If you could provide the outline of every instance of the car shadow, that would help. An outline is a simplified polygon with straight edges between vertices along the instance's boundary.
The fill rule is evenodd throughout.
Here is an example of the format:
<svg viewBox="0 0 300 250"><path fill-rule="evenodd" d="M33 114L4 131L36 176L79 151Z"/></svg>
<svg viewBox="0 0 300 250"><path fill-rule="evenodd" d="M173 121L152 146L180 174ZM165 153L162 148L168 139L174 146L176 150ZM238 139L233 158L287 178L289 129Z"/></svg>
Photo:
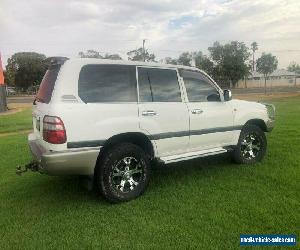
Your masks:
<svg viewBox="0 0 300 250"><path fill-rule="evenodd" d="M94 189L92 190L88 190L84 187L82 178L75 176L64 176L56 177L43 175L31 178L32 182L26 184L27 186L27 194L31 192L30 196L46 203L55 204L59 203L64 204L81 203L97 203L106 206L111 206L111 204L106 201L103 196ZM162 164L153 164L150 184L147 190L151 190L151 192L156 192L164 188L167 182L169 188L172 184L176 189L176 181L184 182L184 180L196 175L198 179L203 177L203 173L211 175L225 167L228 167L228 163L232 166L229 154L221 154L223 155L212 156L185 161L166 165ZM18 192L19 185L13 190ZM25 191L21 186L19 191ZM29 175L36 175L36 173L32 173Z"/></svg>
<svg viewBox="0 0 300 250"><path fill-rule="evenodd" d="M155 182L155 184L150 186L152 189L161 188L165 183L172 184L172 182L168 182L172 180L175 185L174 181L179 181L184 180L196 175L198 178L202 178L204 173L207 175L214 175L215 172L221 171L225 168L231 167L235 167L235 165L232 161L232 159L229 153L223 154L198 158L181 162L173 163L165 165L163 164L155 164L153 169L151 178L151 182Z"/></svg>

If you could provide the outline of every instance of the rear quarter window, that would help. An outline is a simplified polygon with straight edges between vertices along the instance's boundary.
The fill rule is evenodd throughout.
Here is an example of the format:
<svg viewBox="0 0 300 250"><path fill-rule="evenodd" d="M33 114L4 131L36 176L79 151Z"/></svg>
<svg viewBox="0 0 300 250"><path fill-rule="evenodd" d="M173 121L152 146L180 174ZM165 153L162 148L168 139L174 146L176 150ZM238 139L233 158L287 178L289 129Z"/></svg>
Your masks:
<svg viewBox="0 0 300 250"><path fill-rule="evenodd" d="M51 99L53 90L55 85L56 80L60 69L61 65L53 65L49 67L44 76L40 85L40 87L36 97L37 101L44 103L49 103Z"/></svg>
<svg viewBox="0 0 300 250"><path fill-rule="evenodd" d="M87 103L110 102L137 102L136 77L136 67L131 65L108 65L97 64L93 65L87 65L83 66L80 72L78 86L78 94L81 99Z"/></svg>

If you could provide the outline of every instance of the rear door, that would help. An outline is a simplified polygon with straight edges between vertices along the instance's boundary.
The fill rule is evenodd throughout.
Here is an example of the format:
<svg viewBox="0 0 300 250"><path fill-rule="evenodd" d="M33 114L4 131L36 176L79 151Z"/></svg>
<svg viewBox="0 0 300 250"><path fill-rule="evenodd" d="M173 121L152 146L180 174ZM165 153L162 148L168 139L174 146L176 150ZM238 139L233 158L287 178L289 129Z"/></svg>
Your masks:
<svg viewBox="0 0 300 250"><path fill-rule="evenodd" d="M173 69L168 69L145 67L137 67L138 73L139 105L139 121L140 129L149 135L150 139L155 142L155 143L159 157L183 153L188 150L189 138L189 117L186 103L182 102L181 87L179 83L177 70Z"/></svg>
<svg viewBox="0 0 300 250"><path fill-rule="evenodd" d="M195 151L219 147L229 145L232 143L233 137L233 109L229 103L224 101L221 92L207 76L199 72L194 71L182 70L181 75L183 78L188 100L188 105L190 120L190 146L189 144L190 151Z"/></svg>

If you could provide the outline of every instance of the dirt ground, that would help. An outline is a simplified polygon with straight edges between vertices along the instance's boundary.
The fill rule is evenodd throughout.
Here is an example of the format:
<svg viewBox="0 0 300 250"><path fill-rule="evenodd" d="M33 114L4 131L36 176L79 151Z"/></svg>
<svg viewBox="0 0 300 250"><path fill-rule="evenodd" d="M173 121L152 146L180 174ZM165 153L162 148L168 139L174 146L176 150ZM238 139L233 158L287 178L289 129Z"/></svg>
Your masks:
<svg viewBox="0 0 300 250"><path fill-rule="evenodd" d="M5 112L1 112L0 115L1 116L13 114L17 113L25 109L26 108L28 108L32 106L32 104L30 103L10 103L12 104L8 104L8 110Z"/></svg>
<svg viewBox="0 0 300 250"><path fill-rule="evenodd" d="M300 96L300 93L278 93L266 94L268 95L254 93L252 94L233 94L233 98L236 99L244 100L255 101L269 100L281 98L293 97Z"/></svg>

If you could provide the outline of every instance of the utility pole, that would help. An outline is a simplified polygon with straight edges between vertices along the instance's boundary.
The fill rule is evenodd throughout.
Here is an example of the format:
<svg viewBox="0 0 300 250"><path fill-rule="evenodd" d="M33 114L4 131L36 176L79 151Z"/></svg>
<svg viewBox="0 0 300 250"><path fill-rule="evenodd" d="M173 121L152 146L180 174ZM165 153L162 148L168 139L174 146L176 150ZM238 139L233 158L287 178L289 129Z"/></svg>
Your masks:
<svg viewBox="0 0 300 250"><path fill-rule="evenodd" d="M143 60L145 63L145 43L146 39L143 39Z"/></svg>

